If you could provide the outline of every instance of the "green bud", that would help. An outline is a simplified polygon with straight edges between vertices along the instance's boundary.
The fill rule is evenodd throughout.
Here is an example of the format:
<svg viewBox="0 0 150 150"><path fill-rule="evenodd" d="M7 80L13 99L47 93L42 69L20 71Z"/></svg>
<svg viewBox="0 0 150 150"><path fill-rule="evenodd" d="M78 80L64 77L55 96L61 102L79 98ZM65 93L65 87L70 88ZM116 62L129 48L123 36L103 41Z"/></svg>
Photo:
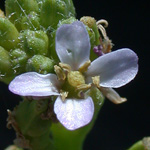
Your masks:
<svg viewBox="0 0 150 150"><path fill-rule="evenodd" d="M40 22L39 24L40 18L39 19L38 14L34 12L30 12L32 13L29 13L28 18L26 16L22 17L21 24L22 29L24 30L28 29L33 30L39 30L40 28Z"/></svg>
<svg viewBox="0 0 150 150"><path fill-rule="evenodd" d="M41 23L41 25L45 27L47 29L48 27L50 31L51 30L56 29L58 22L62 19L66 19L70 17L75 15L74 8L74 7L71 0L67 1L61 0L45 0L42 5L40 17ZM72 5L69 5L69 1L70 3Z"/></svg>
<svg viewBox="0 0 150 150"><path fill-rule="evenodd" d="M25 52L20 49L16 49L10 52L11 59L12 65L12 66L14 70L14 72L18 73L16 74L20 73L25 72L25 66L28 58Z"/></svg>
<svg viewBox="0 0 150 150"><path fill-rule="evenodd" d="M28 60L26 68L27 72L35 71L36 72L43 74L51 73L54 72L54 61L47 57L40 55L36 55L34 56L30 59Z"/></svg>
<svg viewBox="0 0 150 150"><path fill-rule="evenodd" d="M14 72L13 71L11 67L11 62L9 54L9 52L4 49L4 48L0 46L0 78L4 79L3 78L3 77L12 76L10 75Z"/></svg>
<svg viewBox="0 0 150 150"><path fill-rule="evenodd" d="M6 50L10 50L15 47L16 47L19 41L18 38L19 34L17 30L13 24L7 19L3 18L0 18L0 45L6 49Z"/></svg>
<svg viewBox="0 0 150 150"><path fill-rule="evenodd" d="M100 35L96 24L96 20L94 18L87 16L85 17L83 17L79 20L81 21L91 29L94 31L95 37L94 45L99 45L100 44L99 37L100 39Z"/></svg>
<svg viewBox="0 0 150 150"><path fill-rule="evenodd" d="M60 21L59 22L57 26L57 28L58 28L64 24L70 24L78 20L74 17L71 17L67 19L63 19Z"/></svg>
<svg viewBox="0 0 150 150"><path fill-rule="evenodd" d="M27 19L29 18L28 14L32 11L38 12L38 5L36 1L37 0L6 0L5 3L6 15L12 23L14 23L18 30L20 31L21 29L21 20L23 16L24 18L24 15Z"/></svg>
<svg viewBox="0 0 150 150"><path fill-rule="evenodd" d="M47 54L48 48L48 38L45 32L41 31L42 30L36 31L26 30L22 33L21 34L19 38L21 42L21 48L26 51L27 54L31 56L36 54L45 55Z"/></svg>
<svg viewBox="0 0 150 150"><path fill-rule="evenodd" d="M79 20L81 21L87 26L87 30L89 34L91 45L91 46L90 60L93 60L97 58L97 55L94 53L93 48L95 46L100 44L100 35L96 24L96 20L94 18L87 16L85 17L83 17Z"/></svg>

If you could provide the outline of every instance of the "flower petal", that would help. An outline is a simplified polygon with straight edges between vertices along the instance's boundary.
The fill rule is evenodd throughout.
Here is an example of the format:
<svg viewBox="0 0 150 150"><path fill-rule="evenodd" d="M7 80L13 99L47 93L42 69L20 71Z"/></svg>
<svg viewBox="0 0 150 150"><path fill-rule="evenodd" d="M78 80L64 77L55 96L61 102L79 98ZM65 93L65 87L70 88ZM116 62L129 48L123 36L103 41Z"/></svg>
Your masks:
<svg viewBox="0 0 150 150"><path fill-rule="evenodd" d="M62 101L61 97L58 97L54 105L54 111L56 114L58 119L63 126L69 130L74 130L86 125L91 121L94 113L94 106L93 101L91 97L89 97L86 99L67 99L64 101Z"/></svg>
<svg viewBox="0 0 150 150"><path fill-rule="evenodd" d="M125 98L120 97L120 96L116 91L111 88L108 88L100 87L100 89L104 96L108 97L106 98L108 99L112 102L116 104L120 104L127 101L127 99Z"/></svg>
<svg viewBox="0 0 150 150"><path fill-rule="evenodd" d="M86 74L86 75L91 77L96 76L100 76L100 85L104 87L110 87L117 88L122 86L126 84L132 80L136 75L138 71L138 58L136 54L131 50L127 48L124 48L101 56L92 62Z"/></svg>
<svg viewBox="0 0 150 150"><path fill-rule="evenodd" d="M46 96L55 95L59 95L57 88L59 86L58 81L56 75L52 74L49 74L45 75L39 74L35 72L27 72L29 73L25 73L18 76L9 84L9 90L14 93L23 96Z"/></svg>
<svg viewBox="0 0 150 150"><path fill-rule="evenodd" d="M90 42L89 36L87 31L83 23L79 21L76 21L75 23L62 25L57 31L56 36L56 51L59 58L61 62L71 65L72 69L74 70L78 70L79 67L89 60L90 48L91 47Z"/></svg>

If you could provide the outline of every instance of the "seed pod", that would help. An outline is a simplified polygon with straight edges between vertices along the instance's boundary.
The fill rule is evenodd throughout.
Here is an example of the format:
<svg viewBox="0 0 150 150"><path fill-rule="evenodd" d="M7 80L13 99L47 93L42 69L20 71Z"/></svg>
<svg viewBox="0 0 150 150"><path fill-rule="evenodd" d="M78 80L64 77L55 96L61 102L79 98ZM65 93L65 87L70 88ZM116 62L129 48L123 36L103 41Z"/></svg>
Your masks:
<svg viewBox="0 0 150 150"><path fill-rule="evenodd" d="M35 31L40 29L40 22L39 24L40 18L39 19L38 14L35 12L30 12L28 15L28 19L26 16L22 17L21 24L22 29L24 30L28 29L32 30L36 30Z"/></svg>
<svg viewBox="0 0 150 150"><path fill-rule="evenodd" d="M29 18L28 14L32 11L38 12L38 5L36 1L37 0L6 0L5 3L6 15L13 24L14 22L14 24L19 31L21 30L21 21L22 17L26 16L24 17Z"/></svg>
<svg viewBox="0 0 150 150"><path fill-rule="evenodd" d="M10 50L15 47L16 47L19 41L18 38L19 34L17 30L13 24L7 19L3 18L0 18L0 45L6 49L6 50Z"/></svg>
<svg viewBox="0 0 150 150"><path fill-rule="evenodd" d="M16 49L10 52L10 53L12 65L14 72L16 72L18 74L24 72L25 72L25 67L28 57L24 51L20 49Z"/></svg>
<svg viewBox="0 0 150 150"><path fill-rule="evenodd" d="M11 75L13 72L11 65L11 60L10 59L9 52L4 49L4 48L0 46L0 78L6 77Z"/></svg>
<svg viewBox="0 0 150 150"><path fill-rule="evenodd" d="M36 54L45 55L47 54L48 48L48 38L45 32L41 31L42 30L36 31L26 30L22 33L21 34L19 38L21 43L20 42L21 49L23 49L28 55L32 56Z"/></svg>
<svg viewBox="0 0 150 150"><path fill-rule="evenodd" d="M70 17L75 15L74 7L71 0L68 1L64 0L45 0L42 5L40 17L41 23L41 25L45 27L46 29L49 28L50 30L55 29L56 29L58 22L62 19L66 19Z"/></svg>
<svg viewBox="0 0 150 150"><path fill-rule="evenodd" d="M54 61L47 57L40 55L36 55L34 56L30 59L28 61L26 67L27 73L29 70L29 72L33 71L43 74L51 73L54 72Z"/></svg>

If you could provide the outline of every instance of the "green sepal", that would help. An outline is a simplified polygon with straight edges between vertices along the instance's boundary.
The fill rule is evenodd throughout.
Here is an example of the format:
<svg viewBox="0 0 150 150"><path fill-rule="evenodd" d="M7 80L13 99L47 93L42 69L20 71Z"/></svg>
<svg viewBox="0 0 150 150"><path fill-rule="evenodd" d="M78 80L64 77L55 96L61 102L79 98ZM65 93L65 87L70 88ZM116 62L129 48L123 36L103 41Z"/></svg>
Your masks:
<svg viewBox="0 0 150 150"><path fill-rule="evenodd" d="M62 19L66 19L70 17L75 15L74 7L72 2L71 0L67 1L63 0L45 0L42 5L40 16L41 24L42 26L51 31L54 31L52 30L56 29L58 22ZM69 5L69 1L70 3L72 5Z"/></svg>
<svg viewBox="0 0 150 150"><path fill-rule="evenodd" d="M19 44L21 44L21 48L30 56L32 56L38 54L42 55L46 55L48 50L48 37L45 32L40 30L38 31L25 30L23 33L21 33L19 38L21 43Z"/></svg>
<svg viewBox="0 0 150 150"><path fill-rule="evenodd" d="M30 29L31 30L35 30L35 31L40 29L40 19L37 13L35 12L30 12L28 15L28 19L26 16L22 17L21 24L22 30Z"/></svg>
<svg viewBox="0 0 150 150"><path fill-rule="evenodd" d="M21 132L17 134L21 135L20 134L24 137L22 140L25 140L29 142L29 147L33 150L46 150L52 148L52 142L50 138L49 137L50 133L49 129L51 125L51 121L49 120L43 120L41 117L42 114L46 112L49 104L49 99L43 99L39 100L39 99L37 100L25 100L21 102L20 103L14 110L12 113L16 123L19 129L17 129ZM15 140L15 144L19 145L22 147L24 147L24 141L21 141L20 137L19 137Z"/></svg>
<svg viewBox="0 0 150 150"><path fill-rule="evenodd" d="M11 67L11 62L9 54L9 52L4 49L4 48L0 46L0 77L2 81L3 79L3 77L8 77L12 75L13 74L12 65Z"/></svg>
<svg viewBox="0 0 150 150"><path fill-rule="evenodd" d="M59 123L55 124L53 123L50 129L51 129L54 142L54 149L57 150L82 150L83 143L87 135L90 131L92 128L97 117L98 113L100 110L103 104L104 100L104 98L101 93L97 88L92 88L89 93L89 94L92 98L94 102L95 108L94 116L93 119L88 125L76 130L72 131L70 131L65 128Z"/></svg>
<svg viewBox="0 0 150 150"><path fill-rule="evenodd" d="M18 42L19 42L18 38L19 34L16 28L8 19L4 18L0 18L0 46L4 47L5 49L9 51L10 50L17 46Z"/></svg>
<svg viewBox="0 0 150 150"><path fill-rule="evenodd" d="M36 1L37 0L6 0L5 3L6 15L9 19L16 27L19 31L23 29L21 27L21 23L22 17L26 16L24 17L29 18L28 14L32 11L37 12L38 12L38 5Z"/></svg>
<svg viewBox="0 0 150 150"><path fill-rule="evenodd" d="M13 69L16 74L21 74L19 73L25 72L25 67L28 57L27 55L23 50L19 49L14 49L16 50L12 50L10 53L11 58L12 66Z"/></svg>
<svg viewBox="0 0 150 150"><path fill-rule="evenodd" d="M26 66L26 70L27 72L31 72L33 71L37 72L41 74L53 73L54 71L54 61L51 59L47 57L40 55L35 55L30 59L29 59Z"/></svg>

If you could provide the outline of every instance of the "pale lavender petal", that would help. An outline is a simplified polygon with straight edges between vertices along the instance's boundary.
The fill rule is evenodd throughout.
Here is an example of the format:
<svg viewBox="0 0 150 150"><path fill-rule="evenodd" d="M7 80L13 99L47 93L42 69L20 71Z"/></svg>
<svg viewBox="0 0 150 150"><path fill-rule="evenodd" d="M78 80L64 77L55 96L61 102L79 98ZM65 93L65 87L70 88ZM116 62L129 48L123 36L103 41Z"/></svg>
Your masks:
<svg viewBox="0 0 150 150"><path fill-rule="evenodd" d="M54 105L54 111L56 114L58 119L63 126L69 130L73 130L77 129L86 125L92 120L94 112L94 106L93 101L91 97L89 97L86 99L67 99L64 101L62 101L61 97L58 97Z"/></svg>
<svg viewBox="0 0 150 150"><path fill-rule="evenodd" d="M62 25L57 31L56 36L56 51L59 58L61 62L71 65L72 69L75 70L79 70L77 69L85 63L85 62L89 60L90 48L91 47L90 42L89 36L84 24L82 22L78 21L76 21L75 23Z"/></svg>
<svg viewBox="0 0 150 150"><path fill-rule="evenodd" d="M125 98L120 97L120 96L114 89L110 88L108 88L100 87L100 91L102 92L105 97L107 97L107 99L108 99L112 102L116 104L120 104L127 101L127 99Z"/></svg>
<svg viewBox="0 0 150 150"><path fill-rule="evenodd" d="M22 74L16 77L9 85L9 90L14 93L23 96L46 96L55 95L59 95L57 87L58 89L59 87L59 83L55 74L49 74L45 75L39 74L35 72L28 72L23 74Z"/></svg>
<svg viewBox="0 0 150 150"><path fill-rule="evenodd" d="M92 62L86 74L87 76L91 77L96 76L100 76L100 86L106 87L110 87L117 88L122 86L133 80L136 75L138 71L138 58L136 54L131 50L127 48L124 48L101 56Z"/></svg>

